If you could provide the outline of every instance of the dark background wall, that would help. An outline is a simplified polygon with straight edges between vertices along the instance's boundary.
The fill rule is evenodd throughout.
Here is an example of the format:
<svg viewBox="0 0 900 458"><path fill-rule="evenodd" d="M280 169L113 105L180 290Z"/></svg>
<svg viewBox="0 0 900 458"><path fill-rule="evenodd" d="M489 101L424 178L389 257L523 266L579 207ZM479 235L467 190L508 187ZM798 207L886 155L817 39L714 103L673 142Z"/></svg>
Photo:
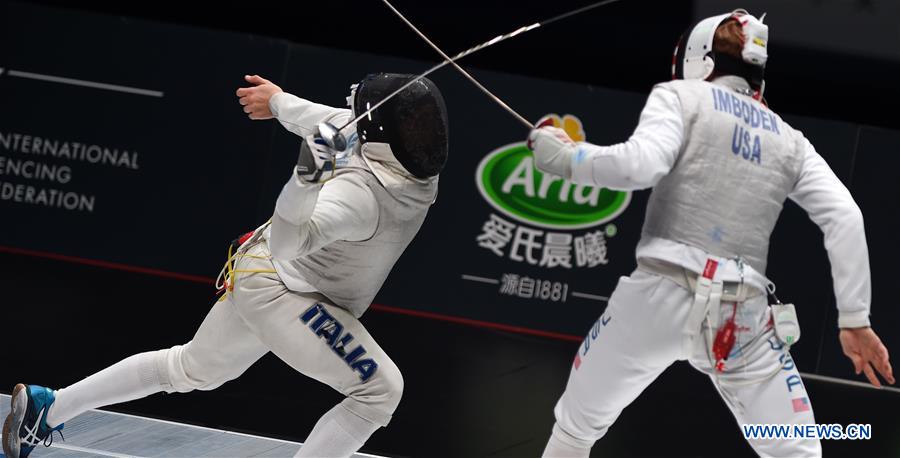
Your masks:
<svg viewBox="0 0 900 458"><path fill-rule="evenodd" d="M0 116L0 133L7 142L15 135L129 151L138 158L128 166L53 159L6 145L0 152L6 159L72 167L69 182L1 175L0 182L40 189L57 189L95 197L94 211L71 211L21 203L10 197L0 200L4 342L15 349L7 370L0 371L0 387L25 380L61 387L134 352L174 345L189 338L213 298L209 284L221 265L227 241L266 219L294 158L297 139L272 122L248 122L232 96L248 71L269 77L293 93L332 105L342 105L349 85L370 71L419 72L431 64L396 56L432 59L378 3L338 3L295 11L279 4L249 9L244 5L221 5L222 17L201 16L199 7L119 6L105 11L147 17L152 21L12 2L1 3L0 86L6 96ZM552 423L551 408L563 386L575 343L600 313L617 277L630 271L647 192L634 193L621 215L588 228L547 229L513 219L492 207L476 187L478 165L492 152L521 141L525 134L518 124L451 71L434 76L447 98L451 115L453 155L441 185L441 195L418 239L399 262L365 323L407 374L407 400L390 428L372 438L370 450L411 455L434 454L435 447L449 455L533 455L539 451ZM472 60L478 77L532 120L548 112L578 115L589 141L610 143L627 139L651 84L666 79L671 45L693 10L673 4L644 15L640 5L625 2L500 45L493 59ZM873 322L893 354L900 352L900 337L894 331L900 315L891 305L888 286L896 272L896 193L884 189L897 165L900 140L895 117L877 117L874 101L897 95L878 79L893 68L890 60L845 58L858 69L874 68L870 85L857 86L852 100L839 93L825 104L814 90L848 83L821 77L807 53L785 48L782 55L798 57L770 67L770 103L796 127L804 131L859 201L866 216L874 283ZM269 358L241 380L214 392L138 402L124 406L136 412L301 439L334 398ZM773 238L769 273L783 296L799 304L804 336L793 352L801 371L855 380L838 344L833 294L820 232L794 204L788 204ZM699 404L715 412L722 445L735 453L748 453L706 381L682 368L674 368L622 420L603 446L633 454L698 453L692 444L662 449L632 437L651 417L664 424L669 442L709 424L692 409ZM520 227L578 237L595 230L605 231L608 263L592 267L546 268L511 259L509 244L499 257L476 242L492 213ZM449 50L462 49L483 38L557 12L538 6L473 8L477 15L461 15L468 3L433 6L427 11L399 3ZM878 453L900 450L887 431L897 431L897 395L811 383L819 421L875 423L876 439L861 448L829 443L829 450ZM503 278L511 274L566 285L574 294L565 303L503 294ZM24 72L102 82L152 91L150 95L53 83L24 76ZM260 431L252 419L270 416L273 403L303 415L285 415L278 431ZM273 380L316 396L263 396L266 402L250 403ZM395 55L392 56L295 44L289 40ZM850 411L836 399L850 396L861 409ZM479 330L422 318L478 324ZM794 79L805 65L816 79ZM322 24L346 23L340 34ZM51 363L35 362L34 354L46 355ZM32 344L35 328L47 336ZM198 29L159 21L207 26ZM86 2L82 9L104 9ZM553 55L545 63L535 55Z"/></svg>
<svg viewBox="0 0 900 458"><path fill-rule="evenodd" d="M721 1L697 0L622 0L591 12L570 18L465 59L467 65L478 68L647 93L653 84L671 77L671 53L679 36L692 20L742 7L757 15L768 11L767 22L772 25L768 69L768 100L776 111L883 126L900 127L900 117L886 116L882 108L900 100L900 90L894 82L900 68L900 30L896 3L892 0L797 0L789 2L774 0ZM219 1L212 7L205 3L139 0L129 2L29 0L33 3L232 31L286 39L293 42L436 62L437 56L378 1L337 0L312 4L279 0L251 6L242 1ZM458 0L448 2L397 0L394 5L449 53L463 50L494 36L593 3L588 0L553 2L536 0L504 1Z"/></svg>

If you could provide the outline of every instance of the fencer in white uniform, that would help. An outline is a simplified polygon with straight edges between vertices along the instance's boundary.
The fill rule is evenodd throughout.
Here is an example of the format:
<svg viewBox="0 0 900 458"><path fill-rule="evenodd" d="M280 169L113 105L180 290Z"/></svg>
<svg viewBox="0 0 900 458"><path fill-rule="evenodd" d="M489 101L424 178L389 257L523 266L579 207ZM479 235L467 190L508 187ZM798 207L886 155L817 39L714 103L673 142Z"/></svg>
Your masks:
<svg viewBox="0 0 900 458"><path fill-rule="evenodd" d="M16 385L12 411L4 429L3 446L9 456L24 457L71 418L90 409L140 398L154 393L211 390L239 376L269 350L300 373L321 381L347 397L321 417L296 456L318 457L349 456L359 449L374 431L388 424L401 398L404 381L398 368L359 321L401 254L415 236L437 194L438 175L446 162L448 149L447 115L441 92L427 77L417 81L359 122L345 154L332 150L318 134L320 122L341 125L412 79L413 75L373 74L352 88L350 110L328 107L283 92L276 85L255 75L246 78L254 86L237 90L240 101L252 120L276 117L287 129L304 138L297 163L280 193L271 221L240 240L241 244L223 272L225 296L214 305L190 342L167 349L135 355L58 392L35 385Z"/></svg>
<svg viewBox="0 0 900 458"><path fill-rule="evenodd" d="M893 383L887 351L869 325L871 285L862 214L849 192L802 133L793 128L761 102L768 29L761 21L742 10L702 20L683 37L676 54L672 81L654 86L633 135L624 143L604 147L570 140L564 131L548 125L533 130L528 138L538 168L580 184L627 190L653 188L636 254L638 267L629 277L621 277L605 310L578 349L565 391L555 407L556 421L544 456L586 456L624 409L673 362L683 359L709 376L739 424L814 424L810 400L788 348L800 337L792 306L770 305L766 292L772 286L765 276L769 239L785 200L789 198L805 210L822 231L831 266L844 351L874 384L879 384L872 367ZM820 456L819 440L798 438L790 440L750 440L750 444L760 456ZM729 31L738 37L729 53L726 39Z"/></svg>

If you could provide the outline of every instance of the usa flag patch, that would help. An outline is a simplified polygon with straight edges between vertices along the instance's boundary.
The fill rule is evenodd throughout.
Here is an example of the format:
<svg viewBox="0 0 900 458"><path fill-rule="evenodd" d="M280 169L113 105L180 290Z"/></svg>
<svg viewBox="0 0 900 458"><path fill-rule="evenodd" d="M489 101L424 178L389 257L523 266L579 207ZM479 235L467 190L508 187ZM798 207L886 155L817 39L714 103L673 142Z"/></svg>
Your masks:
<svg viewBox="0 0 900 458"><path fill-rule="evenodd" d="M792 399L793 412L802 412L810 410L810 405L808 400L806 397Z"/></svg>

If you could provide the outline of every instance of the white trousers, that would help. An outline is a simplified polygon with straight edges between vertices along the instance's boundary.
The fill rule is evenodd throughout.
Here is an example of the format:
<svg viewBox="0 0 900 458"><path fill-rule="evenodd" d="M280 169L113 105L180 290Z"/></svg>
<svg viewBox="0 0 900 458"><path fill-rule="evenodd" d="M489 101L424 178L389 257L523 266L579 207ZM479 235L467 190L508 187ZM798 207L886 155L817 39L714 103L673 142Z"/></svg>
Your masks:
<svg viewBox="0 0 900 458"><path fill-rule="evenodd" d="M169 349L159 361L165 391L211 390L239 376L269 351L301 373L332 387L347 397L342 403L343 407L362 418L381 426L387 425L401 398L403 387L402 375L397 367L356 318L343 309L333 305L323 296L313 293L296 293L287 289L276 273L245 273L237 272L234 290L222 301L214 305L190 342ZM272 270L272 263L268 260L269 250L264 242L251 247L247 254L255 257L238 258L236 270Z"/></svg>
<svg viewBox="0 0 900 458"><path fill-rule="evenodd" d="M710 361L711 348L708 337L706 324L696 335L684 336L683 329L694 295L671 280L638 269L629 277L621 277L604 313L588 333L575 358L566 389L555 408L557 423L553 438L573 446L589 446L602 437L624 409L675 360L686 360L697 369L709 375L739 424L811 424L815 422L809 399L794 362L777 339L769 323L771 313L765 296L759 296L737 305L737 341L722 373L716 372ZM810 457L822 455L819 440L793 440L749 440L750 444L759 455L769 457ZM722 322L733 315L733 303L722 303L721 310Z"/></svg>
<svg viewBox="0 0 900 458"><path fill-rule="evenodd" d="M134 355L57 392L56 401L47 414L48 424L56 426L90 409L141 398L161 391L184 392L195 390L211 390L239 376L261 357L270 351L301 373L327 384L348 397L320 418L297 456L328 457L348 457L360 448L375 430L387 425L401 398L404 381L398 369L356 318L318 294L300 294L289 291L273 269L266 244L259 243L236 261L235 289L212 308L189 343L167 349Z"/></svg>

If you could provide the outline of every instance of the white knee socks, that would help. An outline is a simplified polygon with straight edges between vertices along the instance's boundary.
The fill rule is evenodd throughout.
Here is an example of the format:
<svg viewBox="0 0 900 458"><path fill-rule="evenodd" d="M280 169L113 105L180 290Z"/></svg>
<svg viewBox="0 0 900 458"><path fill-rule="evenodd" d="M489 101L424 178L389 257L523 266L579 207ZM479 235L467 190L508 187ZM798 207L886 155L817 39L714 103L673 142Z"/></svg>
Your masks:
<svg viewBox="0 0 900 458"><path fill-rule="evenodd" d="M321 417L295 457L351 457L380 426L362 418L338 404Z"/></svg>
<svg viewBox="0 0 900 458"><path fill-rule="evenodd" d="M545 458L588 458L593 444L593 442L580 440L573 437L561 429L558 424L554 424L553 431L549 441L542 455Z"/></svg>
<svg viewBox="0 0 900 458"><path fill-rule="evenodd" d="M163 390L163 382L157 369L158 354L169 350L162 350L134 355L115 364L70 386L56 392L56 398L47 415L47 425L54 427L88 410L104 406L142 398Z"/></svg>

